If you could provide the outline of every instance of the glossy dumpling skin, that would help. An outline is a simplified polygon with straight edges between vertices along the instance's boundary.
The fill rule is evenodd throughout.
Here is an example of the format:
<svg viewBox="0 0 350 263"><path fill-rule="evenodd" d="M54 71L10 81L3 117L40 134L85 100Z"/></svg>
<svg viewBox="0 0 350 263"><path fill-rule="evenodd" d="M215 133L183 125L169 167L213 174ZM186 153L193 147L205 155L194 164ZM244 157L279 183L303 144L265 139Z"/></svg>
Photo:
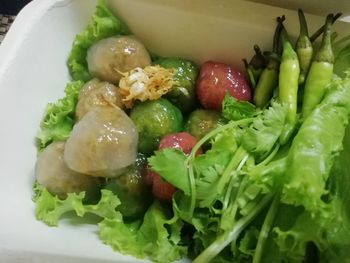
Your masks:
<svg viewBox="0 0 350 263"><path fill-rule="evenodd" d="M133 36L120 36L116 37L112 37L100 40L88 49L87 58L88 68L91 75L100 79L113 83L117 85L122 76L121 72L126 72L138 67L144 67L151 64L151 59L148 52L142 43Z"/></svg>
<svg viewBox="0 0 350 263"><path fill-rule="evenodd" d="M67 193L78 193L82 191L86 191L86 196L91 197L99 192L100 182L97 178L87 175L78 173L69 169L64 161L63 154L64 154L65 142L59 141L60 142L55 142L46 147L42 153L38 157L36 164L35 173L37 181L42 185L47 188L50 193L56 195L60 198L65 198Z"/></svg>
<svg viewBox="0 0 350 263"><path fill-rule="evenodd" d="M137 153L138 135L136 128L134 124L124 111L117 107L95 107L90 111L74 126L70 136L66 143L64 155L64 159L69 168L80 173L88 174L93 176L108 177L115 177L124 171L123 169L135 162Z"/></svg>
<svg viewBox="0 0 350 263"><path fill-rule="evenodd" d="M78 102L76 108L76 118L78 121L89 111L96 106L116 106L122 108L124 107L120 96L118 92L118 88L114 85L110 83L98 80L99 79L92 79L83 86L79 94Z"/></svg>

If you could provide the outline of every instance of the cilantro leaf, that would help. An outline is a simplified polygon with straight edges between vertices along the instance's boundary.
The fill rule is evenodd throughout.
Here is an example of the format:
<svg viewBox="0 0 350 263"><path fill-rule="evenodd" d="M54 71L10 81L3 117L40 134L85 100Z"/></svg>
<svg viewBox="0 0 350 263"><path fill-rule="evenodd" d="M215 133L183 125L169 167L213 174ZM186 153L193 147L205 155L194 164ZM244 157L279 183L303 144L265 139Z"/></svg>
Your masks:
<svg viewBox="0 0 350 263"><path fill-rule="evenodd" d="M229 120L239 120L252 117L256 114L256 106L247 101L239 101L233 97L228 94L226 94L222 103L222 113L225 118Z"/></svg>
<svg viewBox="0 0 350 263"><path fill-rule="evenodd" d="M197 198L199 201L199 206L203 207L207 207L211 205L220 196L224 194L220 192L217 188L222 174L232 158L238 147L236 135L237 135L236 129L227 129L218 134L214 137L212 141L212 145L211 149L206 152L206 154L200 155L194 160L194 168L196 172L196 178Z"/></svg>
<svg viewBox="0 0 350 263"><path fill-rule="evenodd" d="M272 102L272 106L271 106L263 111L255 118L253 122L247 130L246 128L242 140L242 144L245 149L252 154L253 154L257 161L260 161L266 157L270 152L278 140L285 126L287 112L286 108L277 102Z"/></svg>
<svg viewBox="0 0 350 263"><path fill-rule="evenodd" d="M149 164L153 171L157 172L163 179L184 192L186 195L190 195L190 185L187 168L185 165L186 157L182 152L176 149L172 148L167 148L160 151L157 151L154 156L151 156L148 160Z"/></svg>

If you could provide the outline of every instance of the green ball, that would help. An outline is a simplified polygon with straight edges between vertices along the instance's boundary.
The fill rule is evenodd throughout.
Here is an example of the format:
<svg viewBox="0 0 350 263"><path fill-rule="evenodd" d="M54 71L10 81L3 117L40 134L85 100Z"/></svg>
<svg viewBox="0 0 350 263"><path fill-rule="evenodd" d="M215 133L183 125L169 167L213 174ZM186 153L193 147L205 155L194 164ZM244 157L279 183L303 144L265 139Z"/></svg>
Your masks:
<svg viewBox="0 0 350 263"><path fill-rule="evenodd" d="M151 188L146 184L144 179L146 166L146 159L143 155L139 154L137 158L135 163L127 168L124 173L115 178L109 178L107 179L105 188L111 191L119 197L121 203L116 209L122 213L124 217L133 218L138 218L142 216L150 205L152 201L152 197Z"/></svg>
<svg viewBox="0 0 350 263"><path fill-rule="evenodd" d="M160 58L153 63L161 66L165 68L175 68L176 72L173 78L177 83L172 88L165 96L172 103L177 107L184 113L188 113L194 109L197 103L195 92L195 85L199 70L198 66L192 61L180 58Z"/></svg>
<svg viewBox="0 0 350 263"><path fill-rule="evenodd" d="M227 121L222 117L221 113L213 110L199 109L194 111L189 115L189 116L187 121L185 125L185 130L193 136L198 140L202 138L207 134L214 129L227 123Z"/></svg>
<svg viewBox="0 0 350 263"><path fill-rule="evenodd" d="M161 138L165 135L171 133L175 133L183 130L183 117L181 111L167 100L163 98L156 100L151 100L143 102L138 104L133 107L130 113L130 117L133 121L138 131L139 135L139 139L138 146L139 152L148 155L152 155L153 151L157 149Z"/></svg>

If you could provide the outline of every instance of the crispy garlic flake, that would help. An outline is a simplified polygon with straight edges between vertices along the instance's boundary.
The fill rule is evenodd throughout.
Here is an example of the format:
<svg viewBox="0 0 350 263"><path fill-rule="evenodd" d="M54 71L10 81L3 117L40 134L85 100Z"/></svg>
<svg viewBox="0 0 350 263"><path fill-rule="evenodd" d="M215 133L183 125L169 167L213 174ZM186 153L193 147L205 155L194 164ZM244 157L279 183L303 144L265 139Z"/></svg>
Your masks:
<svg viewBox="0 0 350 263"><path fill-rule="evenodd" d="M123 77L120 79L119 86L119 93L126 108L131 108L136 100L142 101L149 100L155 100L159 98L166 93L171 89L173 85L177 83L173 78L176 71L172 68L168 69L162 67L158 65L153 66L147 66L143 69L138 67L126 73L123 73Z"/></svg>

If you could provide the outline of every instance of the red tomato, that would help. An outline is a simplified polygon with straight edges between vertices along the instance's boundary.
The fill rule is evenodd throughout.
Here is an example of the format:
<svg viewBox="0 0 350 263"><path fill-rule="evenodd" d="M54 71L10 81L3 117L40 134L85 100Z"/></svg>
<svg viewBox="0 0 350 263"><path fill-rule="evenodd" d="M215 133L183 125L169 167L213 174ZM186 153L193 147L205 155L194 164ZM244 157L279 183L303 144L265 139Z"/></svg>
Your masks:
<svg viewBox="0 0 350 263"><path fill-rule="evenodd" d="M229 65L223 63L208 61L201 65L199 76L196 83L196 93L199 100L205 109L215 109L221 111L222 107L222 101L226 93L227 92L232 96L239 100L247 101L251 100L252 96L251 89L245 77L241 72L236 70Z"/></svg>
<svg viewBox="0 0 350 263"><path fill-rule="evenodd" d="M196 145L197 141L192 135L186 132L179 132L181 133L169 134L164 136L161 140L158 149L160 150L166 148L175 148L180 150L186 154L186 155L190 155L192 148ZM200 154L203 152L200 148L196 153L196 155Z"/></svg>
<svg viewBox="0 0 350 263"><path fill-rule="evenodd" d="M152 194L158 199L162 201L169 202L171 201L173 195L177 190L176 188L167 182L163 181L161 177L156 173L150 170L148 170L147 177L146 177L147 182L151 182L152 188Z"/></svg>
<svg viewBox="0 0 350 263"><path fill-rule="evenodd" d="M169 134L163 137L160 142L158 149L161 150L167 148L175 148L183 151L187 156L191 151L197 142L193 136L188 133L184 132L179 132L181 133ZM170 202L174 193L175 193L177 189L174 186L167 182L163 181L160 175L154 172L148 168L147 171L148 171L145 179L147 184L152 185L152 192L154 196L158 199L162 201ZM200 148L195 154L197 155L203 152Z"/></svg>

